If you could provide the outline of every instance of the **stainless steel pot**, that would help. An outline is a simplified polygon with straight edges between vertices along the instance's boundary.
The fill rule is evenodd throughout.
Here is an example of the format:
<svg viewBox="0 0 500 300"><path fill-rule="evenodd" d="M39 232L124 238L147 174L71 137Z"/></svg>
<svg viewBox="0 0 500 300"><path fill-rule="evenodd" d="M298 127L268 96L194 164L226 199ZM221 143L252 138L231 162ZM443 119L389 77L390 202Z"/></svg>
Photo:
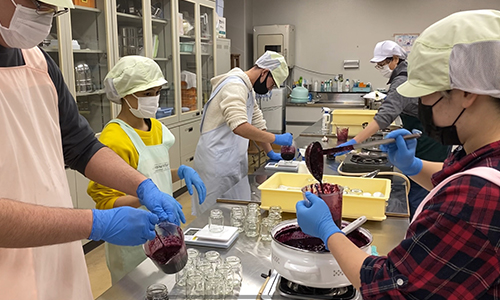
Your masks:
<svg viewBox="0 0 500 300"><path fill-rule="evenodd" d="M272 240L271 244L272 256L272 264L274 269L282 276L289 280L302 285L319 288L325 288L342 287L352 285L343 272L334 257L330 252L317 252L300 249L282 243L276 240L275 236L278 231L285 227L298 224L296 219L281 222L271 230ZM357 229L369 239L369 243L360 249L371 255L371 245L373 238L369 231L362 228ZM346 226L350 222L342 221Z"/></svg>

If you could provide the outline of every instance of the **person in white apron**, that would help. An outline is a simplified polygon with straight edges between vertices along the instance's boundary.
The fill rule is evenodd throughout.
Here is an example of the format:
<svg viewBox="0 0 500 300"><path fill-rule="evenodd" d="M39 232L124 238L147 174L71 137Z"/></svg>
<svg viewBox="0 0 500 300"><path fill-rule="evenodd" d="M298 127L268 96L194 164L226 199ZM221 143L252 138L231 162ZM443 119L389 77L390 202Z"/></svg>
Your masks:
<svg viewBox="0 0 500 300"><path fill-rule="evenodd" d="M443 145L458 146L454 152L442 163L423 161L415 156L417 140L405 141L402 136L411 132L403 128L389 133L386 137L396 139L395 143L386 145L382 150L387 152L389 160L400 170L409 170L413 180L431 191L417 208L403 241L385 256L370 256L354 245L335 225L324 201L310 193L306 193L310 206L304 201L298 202L296 207L299 226L306 233L321 238L340 265L345 275L361 293L363 299L498 299L500 292L500 128L500 45L500 10L478 10L455 13L430 26L415 41L408 59L409 66L408 80L397 89L402 96L419 98L419 118L426 132ZM380 242L375 236L373 244Z"/></svg>
<svg viewBox="0 0 500 300"><path fill-rule="evenodd" d="M80 300L93 300L81 243L81 239L102 240L121 245L139 245L155 237L154 227L159 218L152 213L128 207L118 208L104 211L73 208L65 170L66 165L93 179L135 195L142 184L141 201L150 204L163 195L149 184L146 177L130 167L112 151L100 143L84 118L78 114L76 103L64 82L60 71L49 55L36 47L49 33L54 17L68 11L73 5L70 0L12 1L2 1L2 13L0 17L0 129L0 140L4 142L0 150L0 266L0 290L2 299L41 300L63 299Z"/></svg>
<svg viewBox="0 0 500 300"><path fill-rule="evenodd" d="M293 138L290 133L280 134L273 134L266 131L265 122L253 96L252 89L258 95L265 95L275 86L280 86L288 76L288 67L283 56L273 51L268 51L259 58L251 69L245 72L238 68L234 68L227 73L210 79L213 89L210 97L204 107L204 112L200 128L201 134L195 153L194 168L198 173L207 187L207 193L206 200L202 205L198 203L195 193L192 199L192 215L199 215L215 204L218 198L241 199L250 200L250 188L247 180L240 180L248 174L248 158L247 154L249 139L260 142L265 151L272 160L281 160L281 155L273 151L270 143L281 145L291 145Z"/></svg>
<svg viewBox="0 0 500 300"><path fill-rule="evenodd" d="M108 98L117 103L121 103L121 110L116 119L111 120L105 127L100 136L100 141L112 149L126 162L150 179L180 207L173 197L172 180L185 179L188 189L192 195L192 184L197 189L200 203L204 200L205 186L199 177L193 169L184 165L177 169L171 169L168 151L175 141L174 135L158 120L154 119L158 104L161 87L168 82L164 78L160 68L152 59L140 56L126 56L121 59L106 76L105 85ZM106 243L106 261L114 283L136 267L146 258L142 246L129 247ZM144 208L138 198L91 181L88 188L88 193L96 202L96 208L105 209L122 206L130 206ZM179 219L185 223L184 216L180 210Z"/></svg>

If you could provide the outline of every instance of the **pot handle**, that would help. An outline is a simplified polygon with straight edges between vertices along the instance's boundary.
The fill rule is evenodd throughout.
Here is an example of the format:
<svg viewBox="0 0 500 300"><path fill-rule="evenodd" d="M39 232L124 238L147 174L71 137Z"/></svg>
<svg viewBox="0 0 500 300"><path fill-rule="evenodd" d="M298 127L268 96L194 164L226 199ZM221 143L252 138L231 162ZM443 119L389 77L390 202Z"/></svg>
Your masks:
<svg viewBox="0 0 500 300"><path fill-rule="evenodd" d="M305 266L294 264L288 261L284 264L284 268L293 273L296 272L304 274L315 274L319 273L319 270L317 266Z"/></svg>

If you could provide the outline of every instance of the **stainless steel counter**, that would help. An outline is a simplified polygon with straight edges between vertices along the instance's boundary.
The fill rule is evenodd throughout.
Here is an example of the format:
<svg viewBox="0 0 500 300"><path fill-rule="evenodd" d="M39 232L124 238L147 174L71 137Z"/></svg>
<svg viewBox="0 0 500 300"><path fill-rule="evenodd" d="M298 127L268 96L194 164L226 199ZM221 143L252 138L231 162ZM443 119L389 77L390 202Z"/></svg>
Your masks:
<svg viewBox="0 0 500 300"><path fill-rule="evenodd" d="M261 277L262 273L267 274L271 268L271 255L270 242L261 241L260 238L249 238L241 233L235 243L228 249L219 249L204 247L192 247L204 252L211 250L218 250L223 257L235 255L241 258L243 270L243 283L239 293L238 299L255 299L265 280ZM184 289L175 285L175 276L164 274L148 258L138 267L96 299L103 300L143 300L147 286L156 283L163 283L168 287L170 299L184 299ZM382 222L367 222L362 226L371 232L373 236L373 243L377 248L380 255L386 254L404 238L409 219L390 217ZM187 226L187 228L192 227L199 228L207 225L209 212L207 211ZM225 217L225 223L229 226L229 218L230 208L236 204L217 203L214 207L222 210Z"/></svg>
<svg viewBox="0 0 500 300"><path fill-rule="evenodd" d="M192 247L198 249L202 252L213 250L219 251L223 257L235 255L241 258L243 269L243 282L238 299L255 299L266 279L260 277L262 273L267 274L271 268L271 255L270 242L261 241L260 238L249 238L242 233L229 249L201 247ZM373 236L373 243L380 255L385 255L404 238L409 222L407 217L408 209L404 183L401 179L395 177L392 183L391 195L386 209L388 218L382 222L368 221L362 226L371 232ZM96 299L103 300L143 300L147 286L156 283L162 283L168 286L170 299L184 299L184 289L175 285L175 275L165 275L147 258L144 262ZM213 208L218 208L223 211L225 218L225 224L229 225L230 208L235 205L246 205L249 201L260 202L260 192L257 187L274 173L261 167L255 173L244 178L244 182L248 181L252 191L251 199L229 199L234 203L239 204L219 203L215 204ZM203 228L208 222L209 210L185 227ZM325 160L325 174L336 175L340 160ZM318 138L307 136L299 136L295 141L299 148L306 146ZM337 144L335 139L331 139L327 142L322 142L324 147L332 147ZM293 214L285 214L284 218L293 218ZM307 130L315 130L311 128Z"/></svg>

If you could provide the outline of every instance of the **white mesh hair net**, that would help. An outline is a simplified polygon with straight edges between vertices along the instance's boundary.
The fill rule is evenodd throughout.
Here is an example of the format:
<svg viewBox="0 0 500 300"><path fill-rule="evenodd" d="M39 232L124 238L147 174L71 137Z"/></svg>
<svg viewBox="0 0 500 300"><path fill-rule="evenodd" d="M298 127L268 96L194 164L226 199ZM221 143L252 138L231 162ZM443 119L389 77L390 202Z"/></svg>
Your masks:
<svg viewBox="0 0 500 300"><path fill-rule="evenodd" d="M475 94L488 95L496 98L500 98L500 41L485 41L466 44L456 44L453 48L450 55L449 66L451 88L458 89Z"/></svg>

